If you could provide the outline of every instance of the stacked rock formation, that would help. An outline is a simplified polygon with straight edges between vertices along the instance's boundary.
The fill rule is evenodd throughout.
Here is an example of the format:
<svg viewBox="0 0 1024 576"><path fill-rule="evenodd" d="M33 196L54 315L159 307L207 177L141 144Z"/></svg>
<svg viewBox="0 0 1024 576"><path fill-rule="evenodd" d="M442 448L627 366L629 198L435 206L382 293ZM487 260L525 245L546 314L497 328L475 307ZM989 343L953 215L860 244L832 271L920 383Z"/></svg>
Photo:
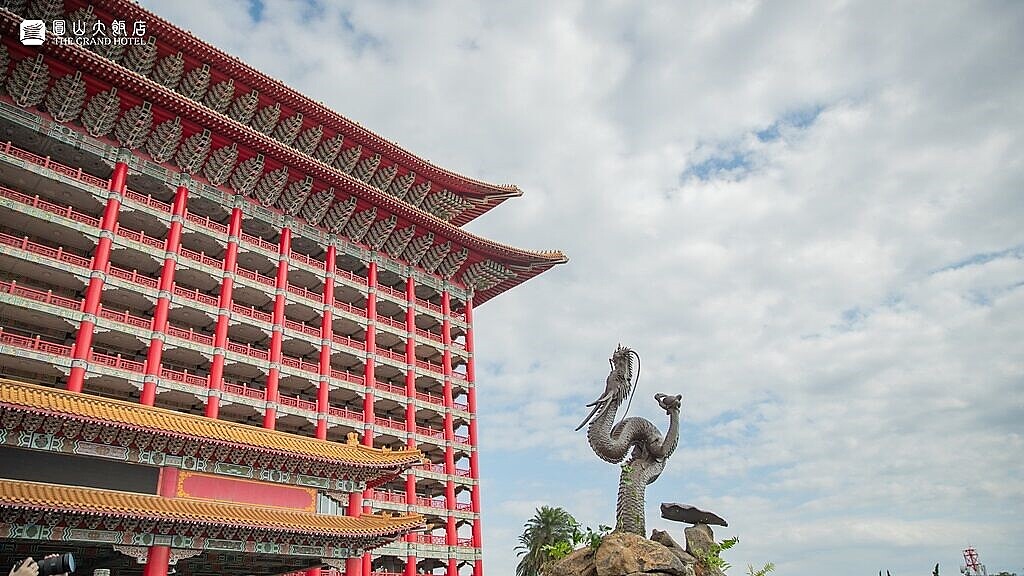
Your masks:
<svg viewBox="0 0 1024 576"><path fill-rule="evenodd" d="M543 566L543 576L635 576L648 575L683 576L725 576L719 569L706 567L699 559L709 553L715 541L713 532L709 524L727 526L726 521L714 514L692 507L671 503L662 504L662 516L667 519L692 524L684 530L685 546L679 545L668 532L653 530L650 539L624 531L617 531L605 537L598 549L585 548L576 550L566 557Z"/></svg>

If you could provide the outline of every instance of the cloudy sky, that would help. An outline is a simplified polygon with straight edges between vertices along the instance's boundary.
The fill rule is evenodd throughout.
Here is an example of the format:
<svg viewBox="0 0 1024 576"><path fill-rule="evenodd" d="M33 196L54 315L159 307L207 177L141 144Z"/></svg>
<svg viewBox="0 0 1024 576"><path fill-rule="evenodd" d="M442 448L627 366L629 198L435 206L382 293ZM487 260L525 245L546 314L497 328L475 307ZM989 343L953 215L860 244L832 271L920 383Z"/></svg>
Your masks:
<svg viewBox="0 0 1024 576"><path fill-rule="evenodd" d="M607 376L607 358L619 341L640 351L643 370L632 412L666 425L651 396L660 391L685 394L681 443L662 478L648 489L648 526L680 531L658 517L657 503L676 500L714 510L731 522L716 535L742 538L727 556L739 574L748 563L777 562L779 574L927 574L938 561L943 574L957 573L962 548L974 544L991 571L1024 571L1024 50L1024 4L1013 2L544 2L149 2L145 3L170 20L443 167L485 180L519 185L526 193L467 226L471 231L522 247L563 249L573 261L484 305L477 314L486 570L492 576L514 574L516 537L537 506L562 505L586 524L612 523L618 468L599 462L575 428Z"/></svg>

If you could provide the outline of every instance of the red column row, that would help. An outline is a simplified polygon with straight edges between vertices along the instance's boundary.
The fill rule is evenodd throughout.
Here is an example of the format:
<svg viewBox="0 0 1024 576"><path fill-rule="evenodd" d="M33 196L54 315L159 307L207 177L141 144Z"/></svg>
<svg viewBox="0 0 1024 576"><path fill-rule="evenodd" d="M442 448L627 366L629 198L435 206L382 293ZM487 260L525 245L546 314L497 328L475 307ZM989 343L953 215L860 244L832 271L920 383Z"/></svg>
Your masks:
<svg viewBox="0 0 1024 576"><path fill-rule="evenodd" d="M93 256L89 283L83 301L82 311L84 315L79 325L72 356L72 365L66 388L71 391L80 392L83 386L85 373L90 355L95 326L96 316L105 279L105 273L109 265L109 259L123 194L126 190L126 182L128 167L125 161L118 161L115 165L108 186L107 202L101 222L101 228L99 240Z"/></svg>
<svg viewBox="0 0 1024 576"><path fill-rule="evenodd" d="M406 345L406 362L407 366L405 383L407 400L406 419L407 445L411 449L416 448L416 411L415 400L416 396L415 375L416 358L415 347L415 280L411 276L406 279L406 317L405 321L407 334ZM407 471L405 491L407 504L416 504L416 478L413 470ZM406 563L405 576L415 576L417 559L411 550ZM411 544L415 543L416 535L412 533L406 537L406 541Z"/></svg>
<svg viewBox="0 0 1024 576"><path fill-rule="evenodd" d="M332 244L328 246L325 264L325 274L323 290L323 299L321 333L321 346L319 358L319 370L320 380L318 385L317 406L318 416L316 434L317 439L326 439L328 424L331 365L330 361L333 341L333 316L332 311L334 304L334 278L336 270L336 246Z"/></svg>
<svg viewBox="0 0 1024 576"><path fill-rule="evenodd" d="M278 389L282 356L281 348L285 321L285 308L288 283L288 259L290 254L291 236L291 230L285 225L280 232L278 263L275 285L275 299L272 319L273 323L269 353L270 363L265 389L265 406L263 427L267 429L275 429L276 425L278 396Z"/></svg>
<svg viewBox="0 0 1024 576"><path fill-rule="evenodd" d="M471 495L471 509L474 515L474 520L472 530L472 539L473 547L480 551L482 547L481 505L480 492L480 481L478 457L477 416L475 366L475 349L473 329L473 308L472 295L467 297L465 308L465 318L467 325L465 348L467 352L468 409L471 415L469 426L469 436L472 449L470 456L470 476L474 483ZM474 566L474 576L483 576L482 559L477 559Z"/></svg>
<svg viewBox="0 0 1024 576"><path fill-rule="evenodd" d="M242 211L240 206L234 206L230 217L225 257L223 261L222 280L218 304L218 316L214 338L214 350L208 382L208 396L205 415L211 418L217 418L219 414L220 395L223 388L223 376L228 332L232 310L234 276L237 270L238 245L241 232Z"/></svg>
<svg viewBox="0 0 1024 576"><path fill-rule="evenodd" d="M151 327L152 334L145 367L144 384L140 400L142 404L152 406L155 402L157 382L160 376L162 355L170 306L174 283L174 277L180 250L182 229L187 208L188 190L186 186L181 185L177 187L173 203L171 221L165 244L165 257L158 286L158 296Z"/></svg>

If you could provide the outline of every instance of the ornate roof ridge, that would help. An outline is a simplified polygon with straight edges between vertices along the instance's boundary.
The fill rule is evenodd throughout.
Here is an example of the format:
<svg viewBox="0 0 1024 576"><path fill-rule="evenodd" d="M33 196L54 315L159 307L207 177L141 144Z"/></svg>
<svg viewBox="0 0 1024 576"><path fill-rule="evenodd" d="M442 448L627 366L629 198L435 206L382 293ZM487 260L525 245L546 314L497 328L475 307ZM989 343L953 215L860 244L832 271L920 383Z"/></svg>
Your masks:
<svg viewBox="0 0 1024 576"><path fill-rule="evenodd" d="M380 206L409 221L461 244L470 245L486 255L514 259L516 264L529 265L531 259L544 260L540 264L554 265L568 262L568 258L562 252L555 250L534 251L518 248L468 232L460 226L446 221L419 208L401 201L371 186L367 183L334 170L317 159L303 155L269 136L202 105L145 77L123 67L84 48L73 45L49 45L44 45L48 50L67 51L81 58L91 60L99 66L129 74L166 98L193 109L197 115L206 115L213 121L224 123L237 130L243 130L248 137L257 139L264 146L276 148L287 166L300 170L304 167L317 168L322 179L332 181L339 186L350 185L352 191L371 204ZM207 127L209 122L197 121L193 116L192 121Z"/></svg>
<svg viewBox="0 0 1024 576"><path fill-rule="evenodd" d="M372 468L389 468L419 464L423 454L417 449L378 449L359 444L330 442L252 426L84 393L71 392L51 387L0 378L0 406L39 410L63 415L70 418L83 419L139 428L169 434L182 435L274 452L326 461L339 462L355 467Z"/></svg>
<svg viewBox="0 0 1024 576"><path fill-rule="evenodd" d="M392 536L409 532L424 527L424 517L416 513L395 516L366 514L357 517L320 514L291 510L186 498L167 498L155 495L25 481L0 479L0 508L18 508L153 519L169 521L278 530L289 532L343 537Z"/></svg>
<svg viewBox="0 0 1024 576"><path fill-rule="evenodd" d="M389 159L404 167L441 184L461 185L461 192L470 192L487 199L508 198L522 195L522 190L514 184L493 184L451 171L425 159L351 120L323 104L312 99L277 79L219 48L136 3L123 0L94 0L95 4L120 12L133 11L143 14L165 32L171 34L182 44L205 50L227 68L243 74L242 80L251 85L255 81L266 84L259 89L269 88L275 92L267 93L300 111L310 111L326 120L334 120L339 126L330 127L348 136L358 132L360 137L352 139L366 144Z"/></svg>

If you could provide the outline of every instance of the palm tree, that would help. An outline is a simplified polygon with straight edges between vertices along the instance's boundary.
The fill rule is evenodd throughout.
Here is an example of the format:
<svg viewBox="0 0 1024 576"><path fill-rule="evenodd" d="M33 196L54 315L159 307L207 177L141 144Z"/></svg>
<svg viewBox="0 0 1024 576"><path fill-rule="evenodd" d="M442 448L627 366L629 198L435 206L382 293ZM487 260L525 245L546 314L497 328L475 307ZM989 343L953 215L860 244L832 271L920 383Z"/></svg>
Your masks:
<svg viewBox="0 0 1024 576"><path fill-rule="evenodd" d="M566 511L560 507L543 506L536 510L534 517L524 524L524 530L519 539L520 543L515 549L522 558L516 569L516 576L538 576L541 567L548 559L548 554L544 547L563 541L572 543L575 535L578 531L578 522Z"/></svg>

